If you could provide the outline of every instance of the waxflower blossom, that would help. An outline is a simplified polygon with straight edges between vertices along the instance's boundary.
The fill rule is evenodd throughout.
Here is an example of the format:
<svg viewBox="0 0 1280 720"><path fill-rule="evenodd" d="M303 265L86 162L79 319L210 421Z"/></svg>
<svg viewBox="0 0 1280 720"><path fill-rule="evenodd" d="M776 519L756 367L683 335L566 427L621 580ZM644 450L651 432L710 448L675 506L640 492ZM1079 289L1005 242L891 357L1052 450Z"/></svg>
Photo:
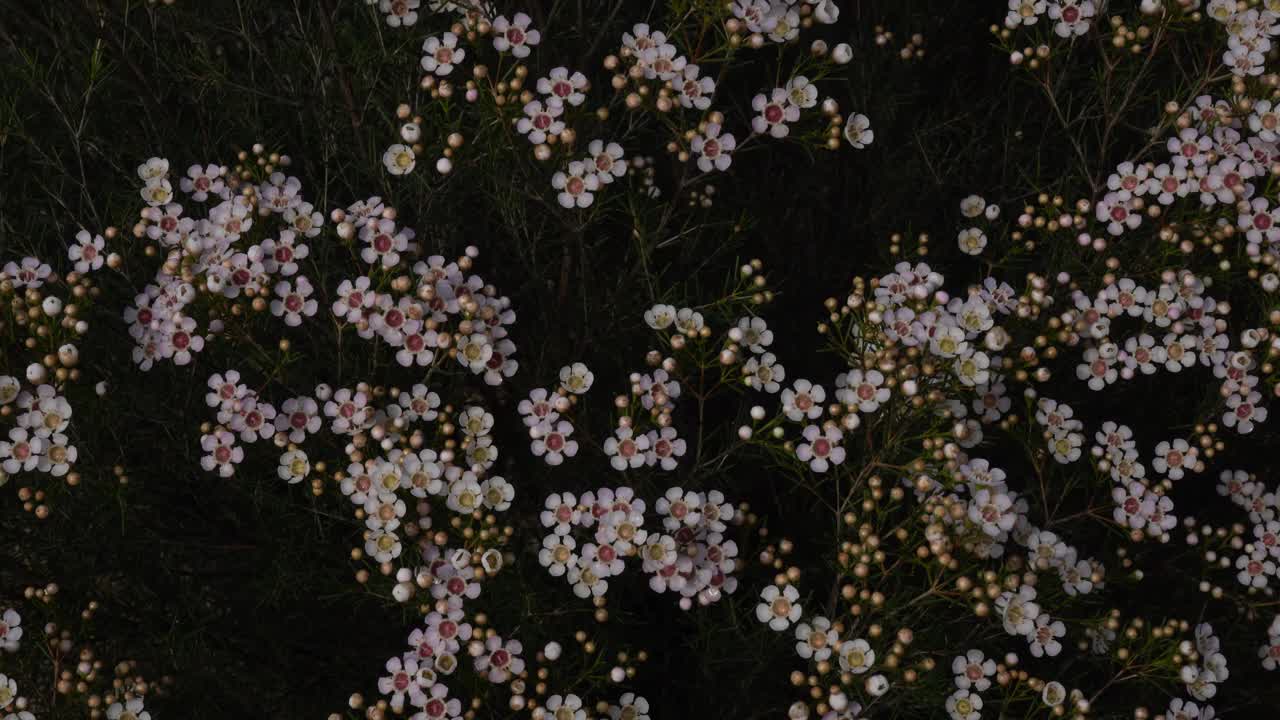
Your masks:
<svg viewBox="0 0 1280 720"><path fill-rule="evenodd" d="M103 254L105 242L101 235L90 235L88 231L82 230L77 233L75 243L68 248L68 259L72 261L77 272L84 273L100 269L106 260Z"/></svg>
<svg viewBox="0 0 1280 720"><path fill-rule="evenodd" d="M416 165L416 157L411 147L403 144L393 144L387 148L382 157L383 164L387 171L393 175L404 175L412 172Z"/></svg>
<svg viewBox="0 0 1280 720"><path fill-rule="evenodd" d="M529 27L532 21L528 15L521 12L515 14L510 21L504 16L498 16L492 23L494 34L493 46L499 52L509 52L517 58L524 58L529 56L532 46L538 45L540 41L540 32Z"/></svg>
<svg viewBox="0 0 1280 720"><path fill-rule="evenodd" d="M831 466L843 463L845 456L845 450L839 444L843 438L843 433L837 428L833 426L822 428L817 425L808 425L803 432L803 436L806 442L800 443L796 446L796 457L803 462L807 462L813 471L819 473L825 473Z"/></svg>
<svg viewBox="0 0 1280 720"><path fill-rule="evenodd" d="M562 464L566 457L572 457L578 453L578 442L569 438L573 432L573 425L563 420L531 428L532 441L531 450L535 456L542 457L547 464L554 466Z"/></svg>
<svg viewBox="0 0 1280 720"><path fill-rule="evenodd" d="M957 237L957 241L961 251L969 255L977 255L981 253L987 245L987 238L980 228L973 227L961 231Z"/></svg>
<svg viewBox="0 0 1280 720"><path fill-rule="evenodd" d="M758 134L768 134L775 138L787 137L789 130L787 123L798 122L800 115L800 107L791 103L786 88L775 88L768 94L757 94L752 101L752 109L759 113L752 121L752 131Z"/></svg>
<svg viewBox="0 0 1280 720"><path fill-rule="evenodd" d="M732 154L737 146L736 140L732 134L721 132L721 126L716 123L708 123L704 132L695 136L690 144L691 151L697 156L696 163L699 170L705 173L715 170L724 171L728 169L732 162Z"/></svg>
<svg viewBox="0 0 1280 720"><path fill-rule="evenodd" d="M458 47L458 36L451 32L446 32L439 36L431 36L424 41L422 49L423 53L420 64L424 71L443 77L451 74L455 66L461 63L467 57L464 49Z"/></svg>
<svg viewBox="0 0 1280 720"><path fill-rule="evenodd" d="M793 585L787 584L780 589L777 585L766 586L761 592L760 597L762 601L756 608L756 616L759 621L768 625L770 629L777 631L784 630L800 618L802 610L799 600L799 594Z"/></svg>
<svg viewBox="0 0 1280 720"><path fill-rule="evenodd" d="M874 132L871 128L870 118L860 113L853 113L847 121L843 133L847 142L856 149L864 149L874 142Z"/></svg>

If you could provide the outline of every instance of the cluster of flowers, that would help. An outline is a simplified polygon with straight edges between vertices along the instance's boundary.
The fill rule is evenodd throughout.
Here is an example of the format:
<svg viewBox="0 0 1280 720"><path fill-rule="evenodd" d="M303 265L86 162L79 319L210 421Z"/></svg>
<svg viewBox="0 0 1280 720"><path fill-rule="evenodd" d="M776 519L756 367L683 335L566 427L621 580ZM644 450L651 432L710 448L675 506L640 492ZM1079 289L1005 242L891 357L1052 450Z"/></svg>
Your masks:
<svg viewBox="0 0 1280 720"><path fill-rule="evenodd" d="M1272 40L1280 31L1280 4L1273 0L1252 4L1241 4L1233 0L1210 0L1202 6L1201 0L1141 0L1138 8L1143 15L1155 17L1170 13L1195 19L1206 16L1221 24L1227 35L1226 48L1221 57L1223 65L1236 77L1253 77L1263 74L1266 66L1266 56L1272 48ZM1090 32L1099 9L1105 9L1106 3L1092 0L1008 0L1008 10L1004 22L1005 29L1014 30L1037 25L1043 16L1053 24L1053 31L1059 38L1072 39ZM1023 53L1015 52L1012 56L1016 63L1023 59Z"/></svg>
<svg viewBox="0 0 1280 720"><path fill-rule="evenodd" d="M7 411L16 406L18 413L6 412L6 416L16 415L16 426L8 431L7 440L0 442L0 467L7 477L22 472L36 471L58 477L67 476L79 453L66 434L73 411L67 399L59 394L53 385L43 384L24 390L20 381L12 376L0 375L0 407Z"/></svg>
<svg viewBox="0 0 1280 720"><path fill-rule="evenodd" d="M490 77L490 67L480 62L472 66L472 76L491 85L499 110L507 106L520 108L520 115L510 118L515 131L530 140L537 160L548 161L563 147L562 164L550 179L559 204L566 209L591 207L597 192L641 165L627 161L621 143L596 138L587 143L587 156L573 159L579 117L594 125L609 118L609 107L586 108L591 83L585 74L561 65L533 82L533 92L523 87L529 69L521 63L543 39L527 14L494 15L482 6L452 4L462 18L446 32L425 38L420 64L426 74L421 83L434 97L449 98L454 92L451 78L467 58L477 59L485 50L481 39L490 36L493 50L518 60L500 79ZM624 100L629 111L644 109L649 98L659 114L685 108L699 113L700 121L690 128L675 128L673 147L682 161L692 159L702 173L727 170L739 142L732 133L723 132L724 114L710 109L717 88L713 75L685 56L670 39L679 36L652 28L641 22L623 34L620 50L604 60L605 69L616 72L610 84L619 93L634 85ZM831 0L797 2L789 0L755 1L730 4L728 14L715 13L737 46L742 40L740 33L749 32L748 47L759 48L767 42L791 43L812 18L823 23L834 23L840 11ZM789 135L789 125L799 121L802 111L818 106L818 89L807 77L796 75L784 85L752 99L752 133L780 138ZM383 155L383 166L393 175L411 174L425 148L422 142L422 119L403 104L397 113L402 121L399 143L391 145ZM830 121L828 147L838 148L841 122L845 138L859 150L874 140L868 118L857 113L844 123L834 99L826 98L821 108ZM452 171L455 154L466 141L461 132L449 133L435 168L444 175ZM850 61L853 51L844 43L829 54L824 40L814 43L815 54L841 64ZM470 105L479 101L481 89L476 80L467 80L464 96ZM412 13L407 5L391 3L398 8Z"/></svg>
<svg viewBox="0 0 1280 720"><path fill-rule="evenodd" d="M608 591L608 579L623 573L625 557L640 557L643 570L651 575L649 585L656 592L678 592L680 608L690 610L694 599L705 606L736 590L738 582L732 574L739 565L737 543L724 537L728 523L741 524L742 518L717 489L703 493L672 487L655 503L655 509L662 517L663 532L650 532L644 528L646 504L629 486L614 489L605 488L576 497L571 493L554 493L547 498L540 519L550 533L544 537L538 558L553 577L565 576L578 598L601 597ZM574 535L576 530L590 530L592 541L580 545Z"/></svg>
<svg viewBox="0 0 1280 720"><path fill-rule="evenodd" d="M1224 496L1248 515L1248 535L1232 539L1232 548L1239 552L1234 561L1237 581L1251 592L1258 591L1269 592L1272 581L1280 575L1280 495L1268 491L1264 482L1242 470L1227 469L1221 472L1217 489L1220 495ZM1225 552L1220 559L1223 567L1232 567ZM1189 543L1198 544L1199 540L1193 531L1187 538ZM1211 562L1219 558L1211 551L1207 557Z"/></svg>
<svg viewBox="0 0 1280 720"><path fill-rule="evenodd" d="M223 331L226 322L218 313L239 298L249 299L255 311L268 309L290 327L299 325L318 310L311 282L301 272L300 262L309 256L307 241L320 233L324 218L301 195L301 181L276 170L258 185L220 165L192 165L178 183L180 190L206 209L203 217L193 215L175 201L168 160L153 157L138 167L138 175L145 183L140 193L147 206L133 230L135 237L156 242L166 255L154 278L123 313L135 342L134 361L146 371L158 360L170 360L177 365L187 365L211 337ZM250 239L257 215L264 218L277 215L280 223L274 232L259 232L261 240ZM193 313L201 305L209 317L203 331ZM278 164L288 166L288 157L276 157Z"/></svg>
<svg viewBox="0 0 1280 720"><path fill-rule="evenodd" d="M32 354L21 375L0 374L0 420L13 422L13 426L0 433L0 486L17 473L38 472L65 478L70 485L78 482L78 474L71 471L79 453L68 436L72 409L68 396L69 385L81 380L79 339L89 331L88 313L98 289L88 275L106 263L104 238L81 231L68 249L68 258L76 268L64 277L56 275L50 265L30 255L0 268L0 297L5 298L0 323L12 329L14 342L0 354L7 367L22 367L24 350ZM48 507L40 504L36 515L43 516ZM100 395L107 389L101 382L96 389ZM112 255L112 265L118 265L119 258Z"/></svg>
<svg viewBox="0 0 1280 720"><path fill-rule="evenodd" d="M509 299L477 275L467 273L480 251L470 245L461 259L451 262L435 254L411 265L412 277L398 274L406 264L407 251L415 235L412 229L395 224L395 211L385 206L379 197L373 197L332 213L339 237L348 240L358 237L362 244L360 258L371 266L367 274L341 281L330 309L341 325L354 327L361 338L381 340L396 350L396 362L405 367L424 367L439 363L450 356L490 385L498 385L517 371L516 348L507 335L516 318Z"/></svg>
<svg viewBox="0 0 1280 720"><path fill-rule="evenodd" d="M559 385L551 390L539 388L531 391L529 397L518 404L517 409L532 439L530 449L534 455L542 458L549 465L555 466L576 455L579 448L578 442L572 438L574 428L568 415L576 400L576 396L584 395L594 383L594 374L582 362L561 368Z"/></svg>
<svg viewBox="0 0 1280 720"><path fill-rule="evenodd" d="M466 517L485 511L507 511L515 494L514 487L500 476L487 474L499 455L490 433L495 418L480 406L467 406L454 416L450 405L440 411L441 398L422 384L392 396L394 400L379 408L373 405L369 386L362 384L353 389L318 386L314 396L297 396L284 401L279 411L240 381L240 374L233 370L210 377L207 403L217 411L218 426L202 435L203 468L229 478L246 456L236 439L248 443L271 438L275 446L285 451L278 458L277 475L293 485L323 470L324 463L314 463L303 446L307 438L320 432L327 418L329 432L336 438L372 437L383 454L365 458L364 443L350 442L346 447L349 463L340 477L340 488L366 526L364 550L377 564L390 563L402 554L402 534L428 542L424 532L431 529L431 498L441 499L448 510ZM439 452L424 445L424 435L414 424L435 421L457 427L462 441ZM408 577L398 578L393 594L403 603L413 596L413 585ZM483 562L491 573L501 567L501 553L484 555ZM464 592L478 592L480 586L462 588Z"/></svg>
<svg viewBox="0 0 1280 720"><path fill-rule="evenodd" d="M29 636L24 644L23 617L16 607L5 608L0 614L0 651L9 656L4 672L0 672L0 717L4 720L34 720L55 715L55 707L48 702L51 695L56 700L58 711L82 712L84 717L104 717L108 720L151 720L152 715L144 708L148 695L164 695L172 679L167 677L161 682L147 682L132 661L108 663L93 645L73 635L71 630L61 624L60 589L55 582L41 587L23 587L22 596L35 616L49 618L39 630L43 637L33 642ZM99 609L99 603L91 601L74 612L77 623L91 623ZM14 672L25 674L26 678L21 685ZM74 673L63 670L59 668L72 668Z"/></svg>

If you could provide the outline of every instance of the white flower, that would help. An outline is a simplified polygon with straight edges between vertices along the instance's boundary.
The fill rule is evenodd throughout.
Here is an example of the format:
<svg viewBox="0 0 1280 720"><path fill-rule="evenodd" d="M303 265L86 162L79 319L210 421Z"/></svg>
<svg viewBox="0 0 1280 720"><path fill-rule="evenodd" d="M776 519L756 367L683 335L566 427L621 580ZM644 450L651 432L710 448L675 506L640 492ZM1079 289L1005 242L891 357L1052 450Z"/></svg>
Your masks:
<svg viewBox="0 0 1280 720"><path fill-rule="evenodd" d="M417 9L420 5L420 0L379 0L379 8L386 16L386 23L392 27L409 27L417 23L418 17Z"/></svg>
<svg viewBox="0 0 1280 720"><path fill-rule="evenodd" d="M759 113L751 122L753 132L760 134L767 133L775 138L782 138L788 136L789 130L787 123L798 121L800 116L800 107L790 103L787 88L774 88L769 95L757 94L752 101L752 109Z"/></svg>
<svg viewBox="0 0 1280 720"><path fill-rule="evenodd" d="M20 427L11 428L8 434L9 441L0 441L0 458L3 462L0 466L4 472L11 475L23 471L30 471L37 468L41 461L46 445L46 440L38 436L30 435L27 429Z"/></svg>
<svg viewBox="0 0 1280 720"><path fill-rule="evenodd" d="M311 317L315 315L318 305L316 299L310 299L313 289L306 277L298 277L295 284L285 280L277 283L274 288L274 292L279 298L270 302L270 309L273 315L278 317L283 316L286 325L295 327L301 324L303 316Z"/></svg>
<svg viewBox="0 0 1280 720"><path fill-rule="evenodd" d="M727 133L721 134L722 127L717 123L707 123L705 133L696 135L691 142L690 147L691 151L697 155L696 164L700 171L707 172L714 170L725 171L730 167L732 160L731 154L736 148L736 140L732 134Z"/></svg>
<svg viewBox="0 0 1280 720"><path fill-rule="evenodd" d="M563 112L563 106L558 104L544 104L537 100L532 100L524 106L523 110L525 117L520 118L516 125L517 131L526 135L531 143L538 145L545 143L550 135L558 135L565 130L565 123L559 118Z"/></svg>
<svg viewBox="0 0 1280 720"><path fill-rule="evenodd" d="M768 624L771 630L780 631L784 630L799 619L802 611L801 606L798 602L799 593L792 584L787 584L780 589L776 584L765 587L760 596L762 601L756 608L756 616L759 621Z"/></svg>
<svg viewBox="0 0 1280 720"><path fill-rule="evenodd" d="M409 240L413 237L413 231L406 228L397 231L394 221L384 218L371 220L360 229L360 239L368 245L361 250L361 259L366 263L390 269L400 262L400 254L408 249Z"/></svg>
<svg viewBox="0 0 1280 720"><path fill-rule="evenodd" d="M483 481L480 486L480 493L484 506L497 512L503 512L510 508L515 492L514 487L503 478L498 476L493 476Z"/></svg>
<svg viewBox="0 0 1280 720"><path fill-rule="evenodd" d="M982 717L980 712L983 706L983 702L981 697L967 689L958 689L949 696L945 703L945 707L953 720L978 720Z"/></svg>
<svg viewBox="0 0 1280 720"><path fill-rule="evenodd" d="M676 310L673 306L664 304L657 304L644 313L644 320L649 327L655 330L662 330L668 328L674 323L676 316Z"/></svg>
<svg viewBox="0 0 1280 720"><path fill-rule="evenodd" d="M582 709L582 701L576 694L568 694L563 697L559 695L553 695L547 699L546 708L550 713L550 717L556 720L586 720L586 711Z"/></svg>
<svg viewBox="0 0 1280 720"><path fill-rule="evenodd" d="M493 355L494 348L485 334L474 333L470 335L460 335L456 337L457 357L458 362L466 366L474 373L484 372L487 363Z"/></svg>
<svg viewBox="0 0 1280 720"><path fill-rule="evenodd" d="M554 533L566 536L579 521L581 513L577 506L577 499L572 493L554 493L548 496L544 505L544 509L540 514L540 519L543 526L549 528L554 528Z"/></svg>
<svg viewBox="0 0 1280 720"><path fill-rule="evenodd" d="M657 464L664 470L669 471L674 470L678 463L677 459L685 454L687 447L686 440L677 437L676 428L668 426L657 430L652 430L646 435L649 448L646 453L646 464L650 466Z"/></svg>
<svg viewBox="0 0 1280 720"><path fill-rule="evenodd" d="M101 235L91 236L87 230L80 230L76 236L76 242L68 250L68 259L74 262L74 267L77 272L84 273L99 269L103 266L105 259L102 252L106 243Z"/></svg>
<svg viewBox="0 0 1280 720"><path fill-rule="evenodd" d="M421 59L421 66L424 71L443 77L449 75L457 64L462 62L466 55L465 50L457 47L458 38L453 32L445 32L441 37L432 36L424 40L423 49L424 54Z"/></svg>
<svg viewBox="0 0 1280 720"><path fill-rule="evenodd" d="M1253 431L1255 423L1265 422L1268 415L1268 410L1258 404L1261 400L1261 395L1254 390L1244 396L1234 393L1226 399L1227 412L1223 416L1223 423L1228 427L1235 427L1240 434L1247 434Z"/></svg>
<svg viewBox="0 0 1280 720"><path fill-rule="evenodd" d="M212 471L216 469L220 476L229 477L234 473L235 465L243 461L244 457L243 449L235 444L235 437L230 433L224 430L216 430L212 433L201 436L201 448L206 454L201 459L201 466L206 471Z"/></svg>
<svg viewBox="0 0 1280 720"><path fill-rule="evenodd" d="M18 686L15 679L11 678L0 672L0 709L4 709L9 707L17 697L18 690Z"/></svg>
<svg viewBox="0 0 1280 720"><path fill-rule="evenodd" d="M876 655L865 639L860 638L842 643L839 649L839 663L842 670L856 674L862 674L867 672L874 666Z"/></svg>
<svg viewBox="0 0 1280 720"><path fill-rule="evenodd" d="M808 623L802 623L796 626L795 636L798 641L795 647L799 657L820 662L830 657L833 648L837 642L837 634L833 628L830 620L825 617L818 616L813 618L812 625Z"/></svg>
<svg viewBox="0 0 1280 720"><path fill-rule="evenodd" d="M1000 615L1004 628L1008 634L1030 636L1035 629L1035 619L1040 615L1040 606L1034 601L1036 597L1036 591L1034 587L1022 584L1017 593L1006 591L997 598L996 605Z"/></svg>
<svg viewBox="0 0 1280 720"><path fill-rule="evenodd" d="M891 389L883 386L885 379L882 373L877 370L864 371L860 369L853 369L845 376L844 387L839 394L839 398L844 404L854 407L859 411L865 413L872 413L878 410L882 404L888 401L891 395Z"/></svg>
<svg viewBox="0 0 1280 720"><path fill-rule="evenodd" d="M504 53L510 51L516 58L526 58L530 53L530 48L539 44L540 40L540 33L536 30L528 29L532 19L523 12L516 14L510 21L504 16L498 16L492 23L494 34L493 44L495 49Z"/></svg>
<svg viewBox="0 0 1280 720"><path fill-rule="evenodd" d="M599 189L599 178L585 161L571 161L568 165L566 171L556 172L551 180L553 188L560 191L557 195L557 201L563 208L587 208L594 202L594 192Z"/></svg>
<svg viewBox="0 0 1280 720"><path fill-rule="evenodd" d="M19 613L12 609L6 609L0 616L0 648L8 652L16 652L20 645L20 641L24 633L21 623L22 619ZM5 705L1 701L0 706ZM0 681L1 686L4 681Z"/></svg>
<svg viewBox="0 0 1280 720"><path fill-rule="evenodd" d="M570 73L566 67L557 67L550 70L547 77L537 79L536 88L538 92L548 96L548 102L564 103L574 107L581 105L586 99L584 92L588 84L587 78L580 72Z"/></svg>
<svg viewBox="0 0 1280 720"><path fill-rule="evenodd" d="M776 359L775 355L766 352L758 357L752 357L744 364L742 371L746 378L747 384L755 390L762 390L768 393L777 393L780 389L780 381L785 380L785 368Z"/></svg>
<svg viewBox="0 0 1280 720"><path fill-rule="evenodd" d="M1041 695L1042 700L1047 706L1054 707L1062 705L1067 698L1067 692L1062 683L1055 681L1051 681L1046 683Z"/></svg>
<svg viewBox="0 0 1280 720"><path fill-rule="evenodd" d="M553 466L562 464L565 457L573 457L578 451L578 442L568 438L573 432L573 426L562 419L553 423L549 423L531 428L531 435L534 439L531 444L531 450L535 456L543 457L546 463Z"/></svg>
<svg viewBox="0 0 1280 720"><path fill-rule="evenodd" d="M808 462L812 471L825 474L831 465L839 465L845 460L845 451L839 444L843 437L841 430L832 423L824 428L817 425L808 425L803 432L803 437L808 442L800 443L796 446L796 457L803 462Z"/></svg>
<svg viewBox="0 0 1280 720"><path fill-rule="evenodd" d="M988 241L986 236L980 228L972 227L961 231L958 235L957 240L960 250L969 255L979 255L985 248Z"/></svg>
<svg viewBox="0 0 1280 720"><path fill-rule="evenodd" d="M788 419L794 422L801 422L818 418L823 412L822 403L826 400L825 391L822 386L816 385L805 379L797 379L793 384L792 388L783 389L780 397L784 413Z"/></svg>
<svg viewBox="0 0 1280 720"><path fill-rule="evenodd" d="M538 554L539 563L554 577L564 576L569 567L573 566L577 563L578 557L574 551L577 543L571 535L553 532L543 538L543 545Z"/></svg>
<svg viewBox="0 0 1280 720"><path fill-rule="evenodd" d="M606 454L610 456L610 463L613 468L620 471L638 468L646 463L646 452L649 448L649 440L647 436L634 436L632 428L628 427L617 427L615 431L615 437L606 438L603 448Z"/></svg>
<svg viewBox="0 0 1280 720"><path fill-rule="evenodd" d="M1162 474L1167 474L1171 480L1180 480L1183 476L1186 469L1194 470L1198 455L1198 450L1192 447L1185 439L1178 438L1171 441L1162 441L1156 446L1155 451L1156 456L1151 463L1153 469Z"/></svg>
<svg viewBox="0 0 1280 720"><path fill-rule="evenodd" d="M982 692L989 688L991 684L990 677L995 675L997 668L995 661L986 657L980 649L972 649L962 656L958 656L953 660L952 669L956 686L961 689L972 689L978 692Z"/></svg>
<svg viewBox="0 0 1280 720"><path fill-rule="evenodd" d="M1062 646L1056 639L1065 635L1066 629L1064 624L1060 621L1055 621L1046 613L1042 613L1036 618L1034 630L1029 637L1029 648L1032 655L1036 657L1042 657L1046 655L1052 657L1057 655L1061 652Z"/></svg>
<svg viewBox="0 0 1280 720"><path fill-rule="evenodd" d="M755 317L740 318L736 327L731 329L729 335L731 340L747 345L752 353L764 353L764 348L772 344L773 340L773 332L767 328L767 323L763 318Z"/></svg>
<svg viewBox="0 0 1280 720"><path fill-rule="evenodd" d="M1017 518L1010 495L1003 492L993 492L989 489L985 488L976 491L968 507L968 517L970 521L980 526L984 533L994 538L1012 530Z"/></svg>
<svg viewBox="0 0 1280 720"><path fill-rule="evenodd" d="M311 466L306 453L301 450L290 450L279 457L278 476L292 484L300 482L310 473Z"/></svg>
<svg viewBox="0 0 1280 720"><path fill-rule="evenodd" d="M960 203L961 214L966 218L973 219L982 215L986 205L985 199L975 194L972 194L962 199Z"/></svg>
<svg viewBox="0 0 1280 720"><path fill-rule="evenodd" d="M619 178L625 175L627 171L627 165L622 147L618 143L612 142L606 143L599 139L591 141L588 146L589 157L585 162L594 168L596 178L600 184L611 184L615 178Z"/></svg>
<svg viewBox="0 0 1280 720"><path fill-rule="evenodd" d="M1090 19L1096 14L1092 0L1062 0L1061 4L1054 2L1049 5L1047 14L1050 19L1055 21L1054 32L1059 36L1065 38L1082 35L1090 29Z"/></svg>
<svg viewBox="0 0 1280 720"><path fill-rule="evenodd" d="M107 720L150 720L150 713L144 710L144 701L140 698L133 698L123 703L117 702L108 707L106 714Z"/></svg>
<svg viewBox="0 0 1280 720"><path fill-rule="evenodd" d="M394 175L403 175L412 172L416 165L416 157L411 147L403 144L392 144L384 153L382 158L384 166L388 172Z"/></svg>
<svg viewBox="0 0 1280 720"><path fill-rule="evenodd" d="M845 139L856 149L863 149L874 141L874 133L870 126L870 120L864 114L854 113L846 122L844 132Z"/></svg>
<svg viewBox="0 0 1280 720"><path fill-rule="evenodd" d="M679 101L682 107L700 110L705 110L710 107L712 96L715 91L716 85L714 79L708 76L700 76L700 69L698 65L688 64L672 82L679 94Z"/></svg>
<svg viewBox="0 0 1280 720"><path fill-rule="evenodd" d="M971 387L989 382L990 374L988 370L991 361L985 353L978 351L957 359L953 367L957 376L964 385Z"/></svg>

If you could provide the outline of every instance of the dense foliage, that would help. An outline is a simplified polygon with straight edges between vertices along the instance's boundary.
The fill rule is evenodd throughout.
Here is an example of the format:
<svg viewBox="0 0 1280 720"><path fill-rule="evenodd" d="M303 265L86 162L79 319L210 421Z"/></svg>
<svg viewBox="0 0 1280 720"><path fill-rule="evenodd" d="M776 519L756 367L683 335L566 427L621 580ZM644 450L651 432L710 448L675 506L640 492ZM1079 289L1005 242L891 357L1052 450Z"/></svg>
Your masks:
<svg viewBox="0 0 1280 720"><path fill-rule="evenodd" d="M0 718L345 717L722 718L1262 717L1278 705L1280 527L1269 402L1277 394L1280 123L1271 38L1280 32L1280 2L1020 0L1003 3L786 0L489 3L383 0L33 3L1 0L0 21Z"/></svg>

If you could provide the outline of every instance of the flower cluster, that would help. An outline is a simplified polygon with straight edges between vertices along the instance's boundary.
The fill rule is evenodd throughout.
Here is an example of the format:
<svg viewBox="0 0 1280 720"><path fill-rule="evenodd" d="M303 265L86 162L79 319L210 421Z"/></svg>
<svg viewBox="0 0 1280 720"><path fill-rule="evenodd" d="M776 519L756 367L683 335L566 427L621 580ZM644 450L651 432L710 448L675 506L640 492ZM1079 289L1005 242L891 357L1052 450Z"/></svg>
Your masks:
<svg viewBox="0 0 1280 720"><path fill-rule="evenodd" d="M540 517L542 525L551 531L544 538L537 558L553 577L564 576L579 598L602 598L608 589L608 580L623 572L625 558L639 557L654 592L678 592L682 609L691 609L693 597L704 606L737 589L737 544L724 536L729 523L741 524L742 517L717 489L702 493L672 487L656 502L653 509L662 516L662 532L651 532L644 527L646 504L630 487L590 491L579 497L567 492L551 494L547 499ZM579 543L580 530L590 531L591 542Z"/></svg>

